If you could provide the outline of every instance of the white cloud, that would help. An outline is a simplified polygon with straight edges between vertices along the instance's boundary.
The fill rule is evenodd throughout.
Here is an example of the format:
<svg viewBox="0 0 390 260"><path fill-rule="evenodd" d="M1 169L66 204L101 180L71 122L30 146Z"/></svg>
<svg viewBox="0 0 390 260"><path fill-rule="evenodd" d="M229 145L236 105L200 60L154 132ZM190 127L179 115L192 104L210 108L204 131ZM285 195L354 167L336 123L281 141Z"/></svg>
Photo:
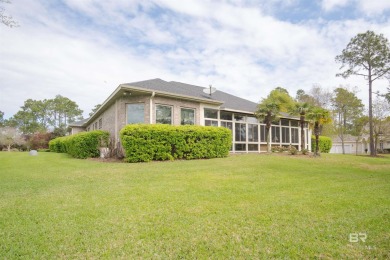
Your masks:
<svg viewBox="0 0 390 260"><path fill-rule="evenodd" d="M0 27L0 35L7 35L0 42L0 110L6 112L7 117L12 116L27 98L40 99L53 97L58 93L76 101L87 114L94 105L101 102L121 83L157 78L204 86L211 84L219 89L257 102L277 86L285 86L293 96L297 89L307 89L317 83L329 89L344 83L362 88L361 97L366 98L365 82L357 77L346 80L334 77L340 66L333 61L353 36L368 29L390 36L390 20L380 23L362 19L337 21L311 20L295 24L283 21L265 14L261 6L243 1L234 1L234 3L209 1L190 1L182 2L162 0L139 4L134 1L85 1L65 0L67 13L36 1L20 6L15 2L12 11L22 24L21 28L11 29ZM385 90L388 84L385 80L374 84L375 90ZM155 8L166 9L165 13L154 14ZM291 0L290 5L298 4ZM36 14L31 16L31 9Z"/></svg>
<svg viewBox="0 0 390 260"><path fill-rule="evenodd" d="M321 7L326 11L330 11L334 9L339 7L343 7L347 5L350 1L351 0L322 0Z"/></svg>
<svg viewBox="0 0 390 260"><path fill-rule="evenodd" d="M389 11L390 7L390 1L384 0L369 0L371 1L363 0L359 0L358 3L360 8L362 12L368 14L366 15L371 15L380 14L384 12Z"/></svg>

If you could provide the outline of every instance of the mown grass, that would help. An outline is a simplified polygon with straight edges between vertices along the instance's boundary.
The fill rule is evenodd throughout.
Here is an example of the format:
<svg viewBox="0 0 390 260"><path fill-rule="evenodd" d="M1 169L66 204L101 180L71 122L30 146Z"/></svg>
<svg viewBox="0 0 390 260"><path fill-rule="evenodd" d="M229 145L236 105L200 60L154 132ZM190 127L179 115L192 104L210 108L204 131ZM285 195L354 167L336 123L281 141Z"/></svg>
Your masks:
<svg viewBox="0 0 390 260"><path fill-rule="evenodd" d="M14 153L0 152L0 259L27 258L153 258L157 259L194 258L204 259L249 258L390 258L390 157L381 158L341 155L324 155L320 158L316 158L270 155L237 155L222 159L133 164L111 163L73 159L64 154L42 153L37 156L30 156L26 153ZM367 241L349 242L349 233L366 233Z"/></svg>

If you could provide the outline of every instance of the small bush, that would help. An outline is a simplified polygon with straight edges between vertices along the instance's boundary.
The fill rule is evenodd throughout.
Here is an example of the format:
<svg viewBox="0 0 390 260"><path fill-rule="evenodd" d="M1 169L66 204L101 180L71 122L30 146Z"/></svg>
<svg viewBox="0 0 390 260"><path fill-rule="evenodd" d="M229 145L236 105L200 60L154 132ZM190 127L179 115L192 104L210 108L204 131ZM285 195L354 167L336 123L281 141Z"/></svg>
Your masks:
<svg viewBox="0 0 390 260"><path fill-rule="evenodd" d="M298 152L297 148L295 146L291 146L288 151L291 155L296 155Z"/></svg>
<svg viewBox="0 0 390 260"><path fill-rule="evenodd" d="M329 153L330 150L332 146L332 141L330 137L324 136L319 136L319 152L322 153ZM315 136L312 136L311 140L312 146L312 151L314 152L316 147L315 138Z"/></svg>
<svg viewBox="0 0 390 260"><path fill-rule="evenodd" d="M82 132L74 135L63 137L59 137L54 139L49 142L50 151L61 153L67 153L76 158L80 158L99 157L99 146L108 146L109 133L105 131L97 130L96 131L86 132Z"/></svg>
<svg viewBox="0 0 390 260"><path fill-rule="evenodd" d="M278 153L278 152L282 152L289 151L289 148L288 147L280 146L272 146L271 148L271 152Z"/></svg>
<svg viewBox="0 0 390 260"><path fill-rule="evenodd" d="M136 124L125 126L120 133L122 143L125 153L125 161L130 162L147 162L153 160L195 159L207 158L226 157L230 151L232 137L230 130L224 128L197 126L193 126L151 125Z"/></svg>
<svg viewBox="0 0 390 260"><path fill-rule="evenodd" d="M307 155L309 152L309 150L308 149L305 149L301 150L301 152L303 155Z"/></svg>

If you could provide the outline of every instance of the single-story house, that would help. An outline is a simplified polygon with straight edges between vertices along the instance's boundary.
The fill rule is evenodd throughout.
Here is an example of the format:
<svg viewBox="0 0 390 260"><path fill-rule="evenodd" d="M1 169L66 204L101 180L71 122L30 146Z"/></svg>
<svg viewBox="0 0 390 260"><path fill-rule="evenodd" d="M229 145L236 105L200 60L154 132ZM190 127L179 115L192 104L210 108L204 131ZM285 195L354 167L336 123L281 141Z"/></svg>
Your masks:
<svg viewBox="0 0 390 260"><path fill-rule="evenodd" d="M369 144L367 144L366 140L363 138L358 138L358 137L347 134L343 136L344 142L344 150L345 154L363 154L365 153L365 149L368 149ZM340 137L338 136L333 136L332 139L332 147L330 151L330 153L340 154L344 153L342 151L342 141Z"/></svg>
<svg viewBox="0 0 390 260"><path fill-rule="evenodd" d="M257 120L254 115L257 103L217 90L213 92L208 88L177 82L169 82L159 79L152 79L144 81L122 84L105 100L101 106L90 118L71 124L72 134L82 131L90 131L100 129L109 131L116 147L120 147L120 139L119 132L126 124L141 123L150 124L195 125L225 127L231 130L233 138L232 152L262 152L267 151L265 125ZM282 118L272 126L271 136L272 146L294 146L300 150L300 136L299 117L293 117L287 114L283 114ZM311 143L311 133L306 122L305 127L305 136L307 148L310 151Z"/></svg>

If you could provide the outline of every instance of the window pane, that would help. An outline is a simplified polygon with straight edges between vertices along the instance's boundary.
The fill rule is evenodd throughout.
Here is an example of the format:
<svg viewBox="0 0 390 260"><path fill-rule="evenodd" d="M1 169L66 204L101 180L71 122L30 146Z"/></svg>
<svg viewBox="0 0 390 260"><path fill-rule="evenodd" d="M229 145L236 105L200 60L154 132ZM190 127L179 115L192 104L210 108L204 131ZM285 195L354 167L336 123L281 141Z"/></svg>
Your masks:
<svg viewBox="0 0 390 260"><path fill-rule="evenodd" d="M181 125L194 125L195 121L195 110L193 109L186 109L182 108L181 111Z"/></svg>
<svg viewBox="0 0 390 260"><path fill-rule="evenodd" d="M248 144L248 151L258 151L258 144Z"/></svg>
<svg viewBox="0 0 390 260"><path fill-rule="evenodd" d="M217 119L218 117L218 110L212 109L206 109L205 107L204 112L204 117L206 118L210 118Z"/></svg>
<svg viewBox="0 0 390 260"><path fill-rule="evenodd" d="M250 123L258 123L258 122L257 118L248 116L247 118L247 122Z"/></svg>
<svg viewBox="0 0 390 260"><path fill-rule="evenodd" d="M258 125L248 124L248 141L251 142L257 142L258 140Z"/></svg>
<svg viewBox="0 0 390 260"><path fill-rule="evenodd" d="M289 126L289 120L287 119L281 119L281 125L284 126Z"/></svg>
<svg viewBox="0 0 390 260"><path fill-rule="evenodd" d="M156 123L161 124L172 124L172 107L168 106L158 105L156 105Z"/></svg>
<svg viewBox="0 0 390 260"><path fill-rule="evenodd" d="M144 123L144 104L127 104L127 124L131 124Z"/></svg>
<svg viewBox="0 0 390 260"><path fill-rule="evenodd" d="M299 127L298 126L299 121L295 120L291 120L290 123L291 126Z"/></svg>
<svg viewBox="0 0 390 260"><path fill-rule="evenodd" d="M235 114L234 117L235 121L241 122L245 122L245 115Z"/></svg>
<svg viewBox="0 0 390 260"><path fill-rule="evenodd" d="M218 121L212 120L205 120L205 126L218 126Z"/></svg>
<svg viewBox="0 0 390 260"><path fill-rule="evenodd" d="M246 141L246 126L245 124L237 123L235 125L235 141Z"/></svg>
<svg viewBox="0 0 390 260"><path fill-rule="evenodd" d="M232 114L231 112L221 111L220 112L220 119L225 120L232 120Z"/></svg>
<svg viewBox="0 0 390 260"><path fill-rule="evenodd" d="M221 126L229 129L232 130L232 122L227 122L221 121Z"/></svg>
<svg viewBox="0 0 390 260"><path fill-rule="evenodd" d="M235 144L235 151L246 151L246 144Z"/></svg>

